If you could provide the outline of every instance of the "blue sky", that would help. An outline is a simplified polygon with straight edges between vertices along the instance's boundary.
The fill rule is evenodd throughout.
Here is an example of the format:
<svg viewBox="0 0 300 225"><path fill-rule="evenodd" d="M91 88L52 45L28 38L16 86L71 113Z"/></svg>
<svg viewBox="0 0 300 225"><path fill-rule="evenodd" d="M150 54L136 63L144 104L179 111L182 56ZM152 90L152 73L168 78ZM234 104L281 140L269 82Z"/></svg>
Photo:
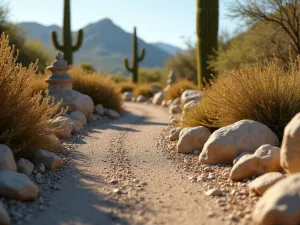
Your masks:
<svg viewBox="0 0 300 225"><path fill-rule="evenodd" d="M104 0L72 0L72 30L77 30L90 23L92 23L104 18L108 18L112 19L114 23L121 27L128 32L132 32L134 26L137 26L138 32L138 36L147 42L156 42L160 41L181 47L185 47L184 41L181 37L189 38L195 41L195 12L196 0ZM55 24L61 26L63 15L63 0L0 0L3 4L8 4L10 11L10 20L17 22L37 22L46 25L50 25ZM235 0L220 0L220 31L227 30L231 33L238 25L237 21L233 21L225 17L227 10L227 4Z"/></svg>

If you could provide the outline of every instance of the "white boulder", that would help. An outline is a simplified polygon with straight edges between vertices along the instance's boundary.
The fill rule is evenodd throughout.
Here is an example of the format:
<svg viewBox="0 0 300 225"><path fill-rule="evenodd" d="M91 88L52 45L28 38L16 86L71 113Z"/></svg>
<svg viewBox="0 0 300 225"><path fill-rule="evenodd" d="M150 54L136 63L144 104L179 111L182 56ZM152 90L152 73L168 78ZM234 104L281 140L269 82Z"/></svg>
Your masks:
<svg viewBox="0 0 300 225"><path fill-rule="evenodd" d="M79 111L83 113L83 114L87 116L89 113L93 113L94 109L94 103L91 97L87 95L81 94L80 92L73 90L71 91L74 92L76 96L76 100L74 106L74 110L72 111Z"/></svg>
<svg viewBox="0 0 300 225"><path fill-rule="evenodd" d="M179 135L181 130L183 129L179 127L180 128L174 128L170 131L170 135L169 138L171 141L175 141L179 139Z"/></svg>
<svg viewBox="0 0 300 225"><path fill-rule="evenodd" d="M104 115L104 108L101 104L97 104L96 106L95 104L95 109L94 109L96 114L100 115L100 116Z"/></svg>
<svg viewBox="0 0 300 225"><path fill-rule="evenodd" d="M279 172L270 172L260 176L248 184L248 187L250 191L256 193L257 195L262 196L267 189L269 189L269 188L280 180L286 177L281 173Z"/></svg>
<svg viewBox="0 0 300 225"><path fill-rule="evenodd" d="M286 178L282 179L275 184L266 191L262 197L257 203L254 208L252 216L252 219L255 224L268 225L296 225L300 224L300 173L296 173L291 175Z"/></svg>
<svg viewBox="0 0 300 225"><path fill-rule="evenodd" d="M202 152L199 157L200 162L204 164L216 164L220 163L231 164L238 154L244 152L254 153L258 147L265 144L269 144L273 146L279 146L279 140L275 133L269 128L265 125L259 122L251 120L242 120L235 123L221 128L212 133L212 134L205 144Z"/></svg>
<svg viewBox="0 0 300 225"><path fill-rule="evenodd" d="M62 158L61 158L55 154L55 153L44 150L39 149L39 150L33 152L33 162L37 164L39 163L43 163L46 168L50 170L58 168L60 168L63 166L63 162Z"/></svg>
<svg viewBox="0 0 300 225"><path fill-rule="evenodd" d="M18 172L22 173L28 176L30 176L31 175L34 168L34 165L28 160L23 158L19 158L17 162Z"/></svg>
<svg viewBox="0 0 300 225"><path fill-rule="evenodd" d="M74 121L78 122L82 127L86 125L87 123L87 117L80 111L74 111L72 112L67 116Z"/></svg>
<svg viewBox="0 0 300 225"><path fill-rule="evenodd" d="M72 129L73 129L71 123L72 122L70 118L62 116L59 117L53 120L51 120L51 125L49 125L53 128L57 128L61 127L55 133L55 134L58 138L62 138L63 139L71 137Z"/></svg>
<svg viewBox="0 0 300 225"><path fill-rule="evenodd" d="M161 105L162 101L164 100L164 96L163 92L159 92L154 95L152 103L156 105Z"/></svg>
<svg viewBox="0 0 300 225"><path fill-rule="evenodd" d="M136 102L142 103L147 101L147 99L144 95L140 95L136 98Z"/></svg>
<svg viewBox="0 0 300 225"><path fill-rule="evenodd" d="M18 200L32 200L37 198L39 191L38 187L25 175L20 173L8 171L6 170L1 170L0 173L0 196L3 197Z"/></svg>
<svg viewBox="0 0 300 225"><path fill-rule="evenodd" d="M16 172L17 171L17 167L12 150L7 146L2 144L0 144L0 170L8 170Z"/></svg>
<svg viewBox="0 0 300 225"><path fill-rule="evenodd" d="M211 134L211 132L206 128L202 126L198 126L200 127L186 128L182 129L179 134L179 140L177 144L177 152L182 153L189 153L194 151L195 150L202 150L203 147L205 143L208 139Z"/></svg>
<svg viewBox="0 0 300 225"><path fill-rule="evenodd" d="M184 105L190 101L195 100L200 101L204 94L202 92L195 90L186 90L182 93L181 97L180 102Z"/></svg>
<svg viewBox="0 0 300 225"><path fill-rule="evenodd" d="M112 109L108 109L106 112L106 113L109 117L113 119L117 119L120 118L120 114L114 110Z"/></svg>
<svg viewBox="0 0 300 225"><path fill-rule="evenodd" d="M254 154L248 155L246 155L241 158L238 161L233 167L230 174L230 178L235 181L238 181L248 177L254 176L258 176L269 172L280 172L282 169L280 165L280 148L276 147L266 144L267 145L263 145L256 150Z"/></svg>
<svg viewBox="0 0 300 225"><path fill-rule="evenodd" d="M291 174L300 172L300 119L300 112L293 117L293 118L287 125L284 130L283 141L282 140L281 151L281 164L284 169L286 172Z"/></svg>
<svg viewBox="0 0 300 225"><path fill-rule="evenodd" d="M133 98L132 92L124 92L122 96L122 99L125 101L132 101L132 96Z"/></svg>

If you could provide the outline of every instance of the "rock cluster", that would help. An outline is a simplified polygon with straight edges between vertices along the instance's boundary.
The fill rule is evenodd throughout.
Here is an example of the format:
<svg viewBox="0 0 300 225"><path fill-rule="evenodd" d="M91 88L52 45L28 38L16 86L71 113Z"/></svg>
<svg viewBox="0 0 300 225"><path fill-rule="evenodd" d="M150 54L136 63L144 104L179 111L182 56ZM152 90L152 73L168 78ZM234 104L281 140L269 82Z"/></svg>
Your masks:
<svg viewBox="0 0 300 225"><path fill-rule="evenodd" d="M221 207L225 204L226 200L221 200L222 197L235 196L237 192L233 189L231 193L226 187L228 182L230 182L229 186L237 184L242 185L243 190L249 198L253 207L248 209L247 213L242 213L234 212L230 218L238 221L242 219L251 220L258 224L265 225L293 225L300 224L300 140L300 113L296 114L285 128L281 147L278 138L274 132L264 124L251 120L242 120L227 126L221 128L211 133L206 127L190 127L186 128L180 127L180 116L176 115L184 113L197 105L201 100L201 96L198 91L187 90L182 95L180 99L170 105L170 124L173 128L167 138L173 143L168 145L169 149L175 152L187 154L192 154L183 156L186 157L198 156L198 161L202 165L200 170L196 169L198 176L193 176L188 179L192 182L211 182L212 184L205 192L206 195L216 198L221 198L217 202ZM217 167L220 173L224 180L216 186L214 180L217 179L215 172ZM191 166L184 166L184 169L193 168ZM236 200L231 200L237 204Z"/></svg>
<svg viewBox="0 0 300 225"><path fill-rule="evenodd" d="M28 156L30 160L23 158L15 159L12 150L8 146L4 145L0 145L0 164L1 168L0 173L0 196L11 201L31 201L37 199L40 194L39 186L30 179L35 172L35 176L41 178L41 173L45 173L45 169L50 170L62 168L63 164L62 158L55 154L41 149L31 152ZM0 205L0 224L10 224L11 220L9 215L2 203Z"/></svg>

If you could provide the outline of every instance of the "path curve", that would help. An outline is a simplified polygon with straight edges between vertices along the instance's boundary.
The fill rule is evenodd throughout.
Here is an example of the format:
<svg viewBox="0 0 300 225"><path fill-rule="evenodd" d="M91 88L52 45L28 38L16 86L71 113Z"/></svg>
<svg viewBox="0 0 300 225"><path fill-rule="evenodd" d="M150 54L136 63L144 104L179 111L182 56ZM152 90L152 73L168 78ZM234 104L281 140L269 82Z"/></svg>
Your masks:
<svg viewBox="0 0 300 225"><path fill-rule="evenodd" d="M199 187L177 172L174 163L166 158L166 153L158 146L157 141L163 130L167 125L169 116L163 108L145 104L125 103L126 111L121 119L104 123L94 122L88 126L87 135L80 141L79 146L72 154L73 164L66 167L66 174L61 186L61 190L53 194L51 207L30 222L31 225L99 225L124 224L145 224L196 225L225 224L214 218L208 218L207 214L211 205Z"/></svg>

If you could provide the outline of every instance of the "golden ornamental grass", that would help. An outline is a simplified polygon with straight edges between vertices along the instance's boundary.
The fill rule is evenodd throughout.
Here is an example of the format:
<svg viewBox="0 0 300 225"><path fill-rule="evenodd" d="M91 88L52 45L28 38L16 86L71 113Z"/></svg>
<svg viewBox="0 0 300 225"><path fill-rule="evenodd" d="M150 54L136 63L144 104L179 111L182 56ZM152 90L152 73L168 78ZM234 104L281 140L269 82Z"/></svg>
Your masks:
<svg viewBox="0 0 300 225"><path fill-rule="evenodd" d="M83 94L90 96L93 100L95 105L102 104L106 108L112 109L120 112L122 109L122 101L121 97L119 93L115 88L115 84L110 77L102 75L98 73L94 72L86 72L81 69L77 68L72 68L74 69L70 69L69 74L74 78L73 83L73 89L78 91Z"/></svg>
<svg viewBox="0 0 300 225"><path fill-rule="evenodd" d="M165 94L165 100L175 99L181 96L181 95L185 90L192 89L197 89L196 85L192 82L187 80L181 80L171 86L169 89Z"/></svg>
<svg viewBox="0 0 300 225"><path fill-rule="evenodd" d="M0 59L0 143L8 145L12 149L15 154L29 151L33 151L40 148L50 151L56 151L58 147L60 147L53 135L54 131L50 126L49 120L57 118L63 112L59 110L60 104L55 104L53 100L46 94L44 99L40 93L31 97L29 95L31 82L37 69L37 64L32 64L27 68L19 64L16 64L16 60L13 56L14 49L10 47L8 38L3 33L0 40L0 50L1 54Z"/></svg>
<svg viewBox="0 0 300 225"><path fill-rule="evenodd" d="M150 86L147 84L139 84L141 85L137 85L134 90L133 93L133 95L137 97L137 96L142 95L148 98L153 97L154 93Z"/></svg>
<svg viewBox="0 0 300 225"><path fill-rule="evenodd" d="M282 68L277 60L259 62L254 65L242 65L235 70L228 72L219 78L212 81L211 86L205 90L205 108L201 103L191 112L186 114L182 121L183 126L202 125L217 128L225 126L244 119L251 119L262 123L270 127L281 139L283 134L284 128L296 113L300 112L300 56L298 56L295 62L290 64L290 68L286 71Z"/></svg>

